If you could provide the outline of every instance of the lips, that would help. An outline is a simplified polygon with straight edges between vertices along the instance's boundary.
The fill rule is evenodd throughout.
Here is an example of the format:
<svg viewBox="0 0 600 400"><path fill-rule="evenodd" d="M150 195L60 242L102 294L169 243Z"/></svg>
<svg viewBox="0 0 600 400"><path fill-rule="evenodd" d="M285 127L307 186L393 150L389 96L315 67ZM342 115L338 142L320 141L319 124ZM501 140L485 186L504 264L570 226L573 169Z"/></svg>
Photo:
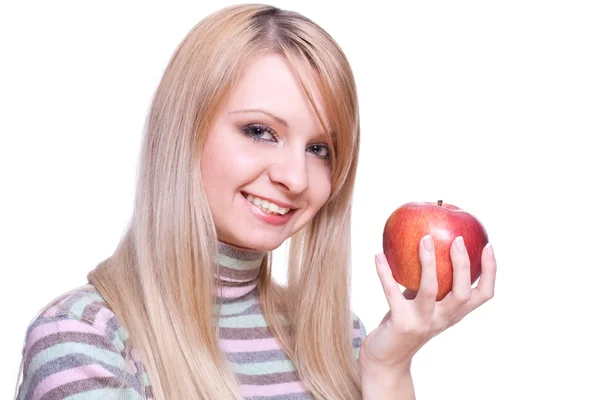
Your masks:
<svg viewBox="0 0 600 400"><path fill-rule="evenodd" d="M283 215L287 214L290 210L290 208L286 208L282 207L275 203L260 197L254 196L251 194L244 195L248 201L256 206L260 208L264 211L269 214L276 214Z"/></svg>
<svg viewBox="0 0 600 400"><path fill-rule="evenodd" d="M272 225L279 226L284 225L290 220L296 209L290 209L283 215L269 211L265 210L260 206L255 205L254 203L249 201L245 194L244 197L244 201L247 206L252 214L260 220L265 223Z"/></svg>

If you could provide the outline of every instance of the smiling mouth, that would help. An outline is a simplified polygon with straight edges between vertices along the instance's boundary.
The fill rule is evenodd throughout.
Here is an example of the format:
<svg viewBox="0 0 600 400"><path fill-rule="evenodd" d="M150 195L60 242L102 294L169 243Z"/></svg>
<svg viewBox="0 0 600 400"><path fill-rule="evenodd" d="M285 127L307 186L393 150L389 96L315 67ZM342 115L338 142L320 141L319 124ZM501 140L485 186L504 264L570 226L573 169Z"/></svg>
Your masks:
<svg viewBox="0 0 600 400"><path fill-rule="evenodd" d="M286 208L281 207L269 201L253 195L242 192L242 193L246 200L258 208L262 211L268 214L283 216L288 214L290 211L294 211L294 209Z"/></svg>

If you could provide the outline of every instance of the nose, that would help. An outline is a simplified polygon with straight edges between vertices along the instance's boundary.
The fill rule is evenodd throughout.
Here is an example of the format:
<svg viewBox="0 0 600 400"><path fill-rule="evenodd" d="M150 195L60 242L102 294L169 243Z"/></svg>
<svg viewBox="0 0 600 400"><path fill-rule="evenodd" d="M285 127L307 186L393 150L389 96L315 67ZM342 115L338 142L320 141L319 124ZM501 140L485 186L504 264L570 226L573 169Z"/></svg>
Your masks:
<svg viewBox="0 0 600 400"><path fill-rule="evenodd" d="M307 158L305 152L293 152L289 151L282 155L281 158L274 163L269 170L269 176L272 182L282 185L289 193L298 194L303 192L308 188L309 180Z"/></svg>

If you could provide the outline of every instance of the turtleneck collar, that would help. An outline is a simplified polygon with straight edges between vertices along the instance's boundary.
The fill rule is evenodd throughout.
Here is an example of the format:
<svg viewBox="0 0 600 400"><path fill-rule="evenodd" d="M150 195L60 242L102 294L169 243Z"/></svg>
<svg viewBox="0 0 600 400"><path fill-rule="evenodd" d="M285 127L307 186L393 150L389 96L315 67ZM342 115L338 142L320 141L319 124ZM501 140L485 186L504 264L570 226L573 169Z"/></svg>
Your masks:
<svg viewBox="0 0 600 400"><path fill-rule="evenodd" d="M220 241L218 242L219 256L219 280L223 290L216 295L222 298L223 301L228 302L234 301L247 295L255 289L258 283L258 279L260 272L260 267L266 252L260 250L244 249Z"/></svg>

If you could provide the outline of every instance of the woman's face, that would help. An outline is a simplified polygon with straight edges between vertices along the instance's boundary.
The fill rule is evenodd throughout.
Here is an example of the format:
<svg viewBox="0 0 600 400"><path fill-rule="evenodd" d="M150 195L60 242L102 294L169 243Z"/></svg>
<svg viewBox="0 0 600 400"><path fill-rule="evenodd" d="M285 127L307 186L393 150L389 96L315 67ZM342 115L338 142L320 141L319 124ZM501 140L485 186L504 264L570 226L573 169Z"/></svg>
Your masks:
<svg viewBox="0 0 600 400"><path fill-rule="evenodd" d="M220 240L240 247L269 251L276 248L305 225L325 203L331 192L331 167L326 137L293 69L284 56L272 53L249 61L239 84L233 90L228 101L218 113L209 133L204 149L201 165L205 189ZM321 98L314 81L309 81L309 88L321 113L324 109ZM313 77L312 70L305 75Z"/></svg>

